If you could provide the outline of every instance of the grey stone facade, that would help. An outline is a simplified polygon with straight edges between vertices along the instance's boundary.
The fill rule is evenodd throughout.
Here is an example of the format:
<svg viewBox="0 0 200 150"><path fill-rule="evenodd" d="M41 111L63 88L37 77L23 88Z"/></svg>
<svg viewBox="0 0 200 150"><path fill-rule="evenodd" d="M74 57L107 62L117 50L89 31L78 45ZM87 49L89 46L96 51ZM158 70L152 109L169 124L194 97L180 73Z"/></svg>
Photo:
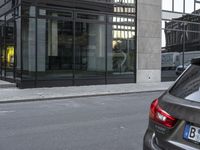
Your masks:
<svg viewBox="0 0 200 150"><path fill-rule="evenodd" d="M161 80L161 0L138 0L137 3L137 77L136 81L137 83L148 82L160 82Z"/></svg>

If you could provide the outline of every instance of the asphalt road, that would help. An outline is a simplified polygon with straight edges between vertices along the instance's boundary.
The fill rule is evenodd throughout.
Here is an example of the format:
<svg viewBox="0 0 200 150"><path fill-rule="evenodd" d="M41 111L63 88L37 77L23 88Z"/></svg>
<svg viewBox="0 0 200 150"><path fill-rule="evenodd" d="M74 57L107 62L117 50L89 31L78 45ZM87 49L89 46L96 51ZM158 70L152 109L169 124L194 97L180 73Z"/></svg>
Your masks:
<svg viewBox="0 0 200 150"><path fill-rule="evenodd" d="M62 100L33 102L9 104L0 104L0 150L142 150L142 142L143 136L148 124L148 117L149 105L154 98L158 97L162 93L158 92L152 92L150 93L139 93L123 95L106 96L98 97L88 97Z"/></svg>

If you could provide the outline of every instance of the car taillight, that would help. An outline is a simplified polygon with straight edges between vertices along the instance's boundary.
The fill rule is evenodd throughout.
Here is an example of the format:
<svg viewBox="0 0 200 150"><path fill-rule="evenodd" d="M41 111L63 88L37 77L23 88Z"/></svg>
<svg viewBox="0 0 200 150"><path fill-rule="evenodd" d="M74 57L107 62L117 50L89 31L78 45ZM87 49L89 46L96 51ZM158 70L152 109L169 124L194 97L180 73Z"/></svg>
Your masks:
<svg viewBox="0 0 200 150"><path fill-rule="evenodd" d="M155 99L152 103L150 107L150 114L149 114L151 119L158 123L159 123L169 128L170 128L174 127L175 123L176 125L177 119L173 117L161 108L158 104L158 99Z"/></svg>

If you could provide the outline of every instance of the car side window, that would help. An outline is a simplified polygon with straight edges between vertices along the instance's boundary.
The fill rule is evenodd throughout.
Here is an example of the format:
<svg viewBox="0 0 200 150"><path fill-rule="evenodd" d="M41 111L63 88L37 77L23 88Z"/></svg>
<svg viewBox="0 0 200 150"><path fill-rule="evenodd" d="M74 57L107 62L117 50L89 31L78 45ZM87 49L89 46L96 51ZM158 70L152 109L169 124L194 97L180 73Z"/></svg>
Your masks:
<svg viewBox="0 0 200 150"><path fill-rule="evenodd" d="M187 70L175 84L170 90L170 94L171 94L177 97L189 100L194 101L200 102L200 66L196 65L191 65Z"/></svg>

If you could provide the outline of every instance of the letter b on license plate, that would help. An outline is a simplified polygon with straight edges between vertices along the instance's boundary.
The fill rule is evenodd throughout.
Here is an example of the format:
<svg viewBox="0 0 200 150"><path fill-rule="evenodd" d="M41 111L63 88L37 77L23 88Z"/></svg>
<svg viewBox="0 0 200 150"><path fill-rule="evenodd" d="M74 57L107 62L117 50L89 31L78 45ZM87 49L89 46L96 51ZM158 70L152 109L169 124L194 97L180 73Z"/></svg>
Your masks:
<svg viewBox="0 0 200 150"><path fill-rule="evenodd" d="M200 128L198 128L198 127L187 124L185 127L184 132L184 136L183 134L184 139L194 141L192 142L200 143Z"/></svg>

